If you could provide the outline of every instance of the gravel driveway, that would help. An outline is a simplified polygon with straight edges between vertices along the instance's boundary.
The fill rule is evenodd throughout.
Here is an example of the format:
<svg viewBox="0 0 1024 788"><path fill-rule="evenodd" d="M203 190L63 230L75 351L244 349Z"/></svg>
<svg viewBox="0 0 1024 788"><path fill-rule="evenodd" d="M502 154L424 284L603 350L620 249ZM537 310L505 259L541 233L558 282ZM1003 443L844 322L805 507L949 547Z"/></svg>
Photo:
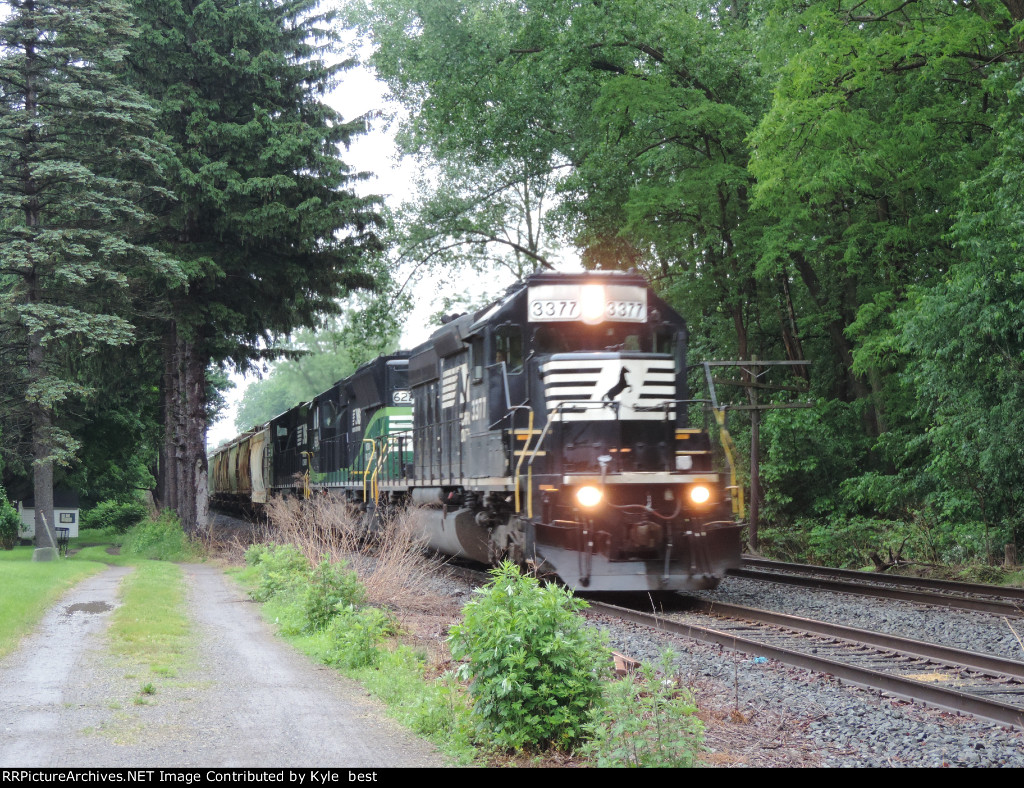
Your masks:
<svg viewBox="0 0 1024 788"><path fill-rule="evenodd" d="M130 569L113 568L80 584L46 615L35 634L0 663L0 766L5 767L396 767L425 767L446 765L435 749L385 717L381 707L361 687L324 667L315 665L273 636L254 605L214 566L184 565L197 652L193 665L173 678L158 678L159 692L145 705L134 703L141 685L153 679L146 669L132 671L106 651L105 634L112 610L117 604L117 586Z"/></svg>

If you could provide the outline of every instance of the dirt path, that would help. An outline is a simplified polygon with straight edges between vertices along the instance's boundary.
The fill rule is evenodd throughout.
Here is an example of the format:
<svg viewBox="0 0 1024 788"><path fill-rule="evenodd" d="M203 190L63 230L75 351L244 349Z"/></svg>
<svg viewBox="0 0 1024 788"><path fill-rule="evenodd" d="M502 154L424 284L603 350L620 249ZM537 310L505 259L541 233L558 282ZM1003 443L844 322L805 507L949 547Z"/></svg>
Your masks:
<svg viewBox="0 0 1024 788"><path fill-rule="evenodd" d="M0 663L0 766L81 766L136 767L266 766L333 767L442 766L445 762L432 746L391 722L358 685L312 663L274 637L253 604L213 566L184 565L197 649L196 663L176 677L156 680L159 690L145 705L136 704L140 686L154 678L146 671L132 672L106 651L104 639L119 582L129 570L115 568L83 582L48 613L36 633Z"/></svg>

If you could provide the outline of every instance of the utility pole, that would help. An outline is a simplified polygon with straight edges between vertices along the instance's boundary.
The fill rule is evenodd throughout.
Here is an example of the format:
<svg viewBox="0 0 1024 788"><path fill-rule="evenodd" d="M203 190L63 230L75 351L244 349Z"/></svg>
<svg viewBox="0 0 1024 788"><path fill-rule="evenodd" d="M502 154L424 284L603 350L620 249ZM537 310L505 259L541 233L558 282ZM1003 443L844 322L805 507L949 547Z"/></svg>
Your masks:
<svg viewBox="0 0 1024 788"><path fill-rule="evenodd" d="M760 510L760 478L759 465L760 443L760 412L774 409L811 408L814 403L806 402L793 403L761 402L758 395L758 390L794 392L798 394L809 394L809 383L797 386L765 383L762 378L778 368L809 366L811 361L759 361L756 356L748 360L703 362L709 392L718 423L724 427L726 413L730 410L745 410L751 413L750 486L748 534L748 546L753 551L758 550L758 534ZM745 390L747 404L720 404L715 385L739 387ZM739 368L740 380L713 377L711 367L726 367Z"/></svg>

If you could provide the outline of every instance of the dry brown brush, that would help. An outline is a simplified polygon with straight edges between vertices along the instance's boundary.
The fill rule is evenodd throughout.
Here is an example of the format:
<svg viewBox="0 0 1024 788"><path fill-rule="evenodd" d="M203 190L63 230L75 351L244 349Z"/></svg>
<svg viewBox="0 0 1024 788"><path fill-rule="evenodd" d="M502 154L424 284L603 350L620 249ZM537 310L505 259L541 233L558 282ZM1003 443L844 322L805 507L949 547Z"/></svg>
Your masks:
<svg viewBox="0 0 1024 788"><path fill-rule="evenodd" d="M438 561L425 555L425 538L415 529L415 519L407 509L377 515L372 531L367 528L365 515L349 504L327 495L315 495L308 500L274 498L267 505L268 524L260 541L296 545L313 565L325 558L333 562L345 560L354 568L366 590L367 601L374 605L423 608L423 586L427 577L438 565Z"/></svg>

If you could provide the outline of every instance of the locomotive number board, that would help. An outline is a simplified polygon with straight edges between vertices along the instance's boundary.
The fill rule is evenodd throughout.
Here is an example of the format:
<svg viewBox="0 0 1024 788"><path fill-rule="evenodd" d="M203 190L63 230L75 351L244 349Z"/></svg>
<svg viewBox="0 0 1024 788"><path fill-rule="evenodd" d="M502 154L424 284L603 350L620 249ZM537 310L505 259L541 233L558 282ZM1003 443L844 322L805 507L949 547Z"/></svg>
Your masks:
<svg viewBox="0 0 1024 788"><path fill-rule="evenodd" d="M647 290L642 287L622 285L591 285L574 284L570 285L540 285L528 288L528 318L530 322L556 322L579 321L590 323L610 321L644 323L647 318Z"/></svg>

